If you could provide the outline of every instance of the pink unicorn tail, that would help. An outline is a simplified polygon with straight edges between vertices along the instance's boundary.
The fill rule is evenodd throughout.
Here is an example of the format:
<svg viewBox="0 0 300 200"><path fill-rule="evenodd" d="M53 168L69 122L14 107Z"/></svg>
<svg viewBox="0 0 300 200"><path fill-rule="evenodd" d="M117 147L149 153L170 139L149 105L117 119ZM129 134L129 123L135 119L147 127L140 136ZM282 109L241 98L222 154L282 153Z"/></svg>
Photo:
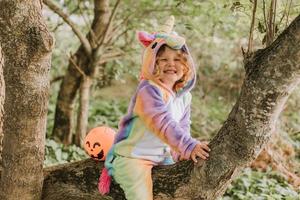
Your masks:
<svg viewBox="0 0 300 200"><path fill-rule="evenodd" d="M110 189L111 180L111 176L109 174L107 169L105 168L103 168L101 175L99 179L98 185L98 189L101 194L104 195L108 193L109 193Z"/></svg>

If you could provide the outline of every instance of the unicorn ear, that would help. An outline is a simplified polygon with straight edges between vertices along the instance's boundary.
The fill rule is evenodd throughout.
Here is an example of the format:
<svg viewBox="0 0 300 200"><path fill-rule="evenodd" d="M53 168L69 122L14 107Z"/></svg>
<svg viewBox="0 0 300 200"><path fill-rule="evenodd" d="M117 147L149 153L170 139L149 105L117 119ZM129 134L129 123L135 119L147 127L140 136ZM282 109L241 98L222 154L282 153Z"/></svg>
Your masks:
<svg viewBox="0 0 300 200"><path fill-rule="evenodd" d="M146 47L150 45L155 38L155 36L146 32L142 31L140 31L137 33L139 41Z"/></svg>

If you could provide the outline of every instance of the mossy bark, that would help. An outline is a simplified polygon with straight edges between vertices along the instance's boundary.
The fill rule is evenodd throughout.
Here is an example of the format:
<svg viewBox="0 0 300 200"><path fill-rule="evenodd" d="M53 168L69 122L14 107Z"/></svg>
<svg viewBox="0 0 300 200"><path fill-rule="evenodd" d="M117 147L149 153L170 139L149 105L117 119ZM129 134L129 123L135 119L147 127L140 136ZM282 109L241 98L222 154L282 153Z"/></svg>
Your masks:
<svg viewBox="0 0 300 200"><path fill-rule="evenodd" d="M0 3L0 42L4 58L4 66L3 66L5 85L4 117L3 126L4 137L3 141L2 164L3 168L0 185L0 199L10 200L11 199L39 199L41 195L43 180L44 143L45 137L48 106L49 84L48 78L50 69L51 52L54 42L54 38L50 35L42 17L42 5L40 1L2 0Z"/></svg>

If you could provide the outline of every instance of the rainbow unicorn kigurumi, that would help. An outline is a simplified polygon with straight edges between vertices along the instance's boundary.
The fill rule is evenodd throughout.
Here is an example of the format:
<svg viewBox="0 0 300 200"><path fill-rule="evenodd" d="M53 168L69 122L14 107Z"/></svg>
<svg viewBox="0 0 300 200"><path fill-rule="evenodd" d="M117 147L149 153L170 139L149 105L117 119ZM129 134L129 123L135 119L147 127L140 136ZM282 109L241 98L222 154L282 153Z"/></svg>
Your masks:
<svg viewBox="0 0 300 200"><path fill-rule="evenodd" d="M112 176L124 191L127 199L142 200L152 199L152 185L151 170L153 166L174 164L179 158L184 159L189 159L194 148L200 142L190 136L190 111L191 97L190 90L194 87L196 74L194 64L184 38L173 31L174 22L174 18L172 15L159 29L158 31L150 34L142 31L137 33L138 39L145 48L143 53L141 75L141 79L138 85L135 93L131 99L127 113L120 122L119 129L115 139L114 144L106 158L105 165L100 178L99 187L100 194L105 194L109 192L109 187ZM183 63L188 69L182 78L176 82L176 89L171 89L167 87L157 78L154 72L157 65L157 55L161 48L169 48L177 52L182 57Z"/></svg>

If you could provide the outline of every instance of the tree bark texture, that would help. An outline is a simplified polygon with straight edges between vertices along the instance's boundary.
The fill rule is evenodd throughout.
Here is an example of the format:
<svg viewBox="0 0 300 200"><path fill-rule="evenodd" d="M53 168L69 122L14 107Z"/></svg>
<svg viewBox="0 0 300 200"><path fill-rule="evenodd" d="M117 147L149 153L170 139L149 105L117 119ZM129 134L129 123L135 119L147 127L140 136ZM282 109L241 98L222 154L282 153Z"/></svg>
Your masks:
<svg viewBox="0 0 300 200"><path fill-rule="evenodd" d="M200 161L196 166L190 161L179 162L176 165L155 167L153 171L154 199L201 200L214 200L223 195L230 182L239 174L241 170L257 156L263 147L270 139L279 115L288 97L300 81L300 14L283 33L267 48L258 51L245 61L246 76L238 99L224 124L218 133L212 140L209 145L211 149L210 156L207 161ZM97 182L103 163L97 164L93 161L87 160L49 170L49 172L45 178L43 193L43 199L92 199L102 199L97 190ZM112 189L109 196L117 200L125 199L122 191L117 184L113 184ZM60 190L62 184L64 189Z"/></svg>
<svg viewBox="0 0 300 200"><path fill-rule="evenodd" d="M268 47L257 52L245 62L246 76L238 100L218 134L213 139L210 144L212 150L208 161L201 167L197 167L193 170L191 182L192 187L190 191L194 199L214 199L223 194L225 190L231 181L239 172L242 168L256 157L263 147L270 139L279 115L288 97L300 81L300 14L281 35Z"/></svg>
<svg viewBox="0 0 300 200"><path fill-rule="evenodd" d="M61 85L58 97L56 106L54 126L52 134L53 136L58 138L66 144L71 144L73 136L72 129L74 127L73 123L74 107L75 98L81 83L82 79L82 75L79 71L74 65L74 63L84 71L88 76L89 74L88 67L91 63L93 59L88 58L92 55L86 55L85 51L81 45L73 57L75 62L69 62L68 68ZM96 42L96 38L99 38L104 32L106 27L109 20L109 0L94 0L95 7L94 11L95 15L91 29L87 36L88 39L92 45L93 48Z"/></svg>
<svg viewBox="0 0 300 200"><path fill-rule="evenodd" d="M88 76L84 76L82 82L81 82L79 98L80 103L79 104L79 112L77 118L77 122L76 139L75 144L82 147L83 149L84 145L84 139L86 135L87 128L88 122L88 116L89 110L88 112L89 107L90 91L91 86L93 80Z"/></svg>
<svg viewBox="0 0 300 200"><path fill-rule="evenodd" d="M103 162L97 162L90 159L62 165L54 167L47 168L44 173L45 177L43 189L43 193L42 200L85 200L89 199L98 200L110 199L121 200L126 200L123 192L119 185L113 181L109 195L105 196L101 196L97 189L98 178L103 167ZM188 160L174 165L155 167L153 171L154 193L156 197L155 199L162 199L157 195L163 191L168 195L162 195L169 199L173 199L177 188L181 187L185 184L189 183L190 178L189 175L193 168L194 164Z"/></svg>
<svg viewBox="0 0 300 200"><path fill-rule="evenodd" d="M99 193L97 189L97 184L100 171L103 166L103 162L97 163L90 159L81 161L69 164L61 165L56 167L52 167L45 169L45 176L43 188L43 192L42 199L45 200L86 200L91 199L95 200L99 199L103 199Z"/></svg>
<svg viewBox="0 0 300 200"><path fill-rule="evenodd" d="M28 199L39 199L41 195L43 180L44 142L45 138L47 112L48 108L49 82L48 78L50 67L51 52L54 42L53 37L50 35L42 17L42 6L41 1L17 0L0 0L0 41L5 59L3 68L5 84L4 122L3 127L4 136L3 143L3 168L1 176L0 199L8 200L17 199L27 200Z"/></svg>
<svg viewBox="0 0 300 200"><path fill-rule="evenodd" d="M3 74L4 58L2 53L2 49L0 45L0 169L2 165L2 149L3 131L3 121L4 109L5 91L5 84Z"/></svg>

